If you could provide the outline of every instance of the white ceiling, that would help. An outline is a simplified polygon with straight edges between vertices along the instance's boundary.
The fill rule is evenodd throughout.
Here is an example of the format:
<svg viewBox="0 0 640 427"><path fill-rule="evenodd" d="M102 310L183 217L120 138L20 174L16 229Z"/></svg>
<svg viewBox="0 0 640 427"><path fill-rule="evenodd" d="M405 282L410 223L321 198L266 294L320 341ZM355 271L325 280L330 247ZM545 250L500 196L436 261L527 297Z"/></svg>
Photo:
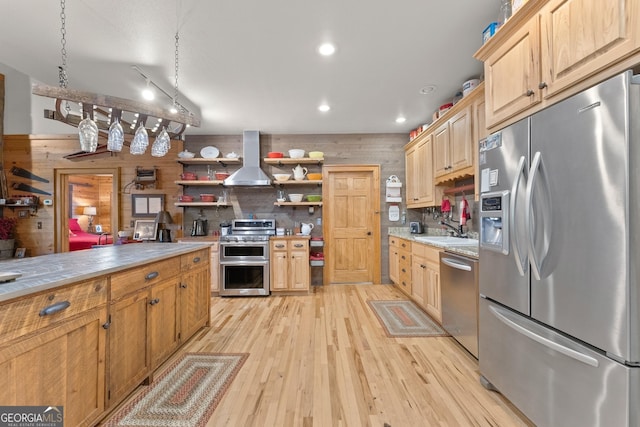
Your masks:
<svg viewBox="0 0 640 427"><path fill-rule="evenodd" d="M481 75L482 65L471 56L481 45L482 31L498 14L499 0L329 0L319 1L297 0L66 0L66 20L69 88L138 100L145 81L131 66L136 65L169 94L173 94L175 33L179 27L179 101L201 118L202 127L188 129L187 134L239 134L244 129L256 129L268 133L384 133L407 132L421 124L427 123L438 106L450 100L466 80ZM7 1L2 2L0 17L0 62L46 84L58 86L58 67L61 63L60 20L60 3L53 0ZM320 57L316 48L325 41L333 42L338 49L333 57ZM438 88L430 95L420 94L420 88L433 84ZM316 108L323 102L330 103L331 111L322 114ZM407 117L405 124L395 124L395 118L400 115Z"/></svg>

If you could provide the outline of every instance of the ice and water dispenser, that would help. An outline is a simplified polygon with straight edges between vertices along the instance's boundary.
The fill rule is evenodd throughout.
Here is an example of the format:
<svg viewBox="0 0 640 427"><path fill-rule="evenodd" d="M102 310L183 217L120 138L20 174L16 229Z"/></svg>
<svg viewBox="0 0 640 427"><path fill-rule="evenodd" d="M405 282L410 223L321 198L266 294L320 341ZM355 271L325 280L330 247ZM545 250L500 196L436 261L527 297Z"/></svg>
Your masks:
<svg viewBox="0 0 640 427"><path fill-rule="evenodd" d="M505 254L509 254L509 217L510 195L510 191L501 191L497 192L485 193L481 195L480 204L480 247Z"/></svg>

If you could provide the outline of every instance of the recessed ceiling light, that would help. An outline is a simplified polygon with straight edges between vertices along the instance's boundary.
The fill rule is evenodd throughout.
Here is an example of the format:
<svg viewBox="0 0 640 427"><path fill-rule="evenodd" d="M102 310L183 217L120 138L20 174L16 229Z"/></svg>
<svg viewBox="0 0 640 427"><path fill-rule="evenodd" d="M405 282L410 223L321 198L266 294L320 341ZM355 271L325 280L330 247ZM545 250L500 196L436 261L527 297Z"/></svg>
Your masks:
<svg viewBox="0 0 640 427"><path fill-rule="evenodd" d="M432 93L436 90L436 86L434 85L428 85L420 89L420 94L427 95Z"/></svg>
<svg viewBox="0 0 640 427"><path fill-rule="evenodd" d="M318 108L319 111L324 112L328 112L330 110L330 106L327 104L321 104Z"/></svg>
<svg viewBox="0 0 640 427"><path fill-rule="evenodd" d="M320 46L319 45L318 51L321 55L325 56L329 56L334 54L336 49L334 45L330 43L325 43Z"/></svg>
<svg viewBox="0 0 640 427"><path fill-rule="evenodd" d="M406 120L406 118L401 116L397 118L396 118L395 122L401 124L399 123L404 123Z"/></svg>

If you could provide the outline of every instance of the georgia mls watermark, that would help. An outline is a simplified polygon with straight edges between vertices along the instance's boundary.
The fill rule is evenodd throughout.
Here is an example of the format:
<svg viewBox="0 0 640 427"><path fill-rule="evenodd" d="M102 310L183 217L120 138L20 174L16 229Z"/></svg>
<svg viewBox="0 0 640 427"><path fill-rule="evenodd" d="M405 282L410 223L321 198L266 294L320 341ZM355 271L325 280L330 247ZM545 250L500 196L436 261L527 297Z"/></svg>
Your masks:
<svg viewBox="0 0 640 427"><path fill-rule="evenodd" d="M63 427L63 406L0 406L0 427Z"/></svg>

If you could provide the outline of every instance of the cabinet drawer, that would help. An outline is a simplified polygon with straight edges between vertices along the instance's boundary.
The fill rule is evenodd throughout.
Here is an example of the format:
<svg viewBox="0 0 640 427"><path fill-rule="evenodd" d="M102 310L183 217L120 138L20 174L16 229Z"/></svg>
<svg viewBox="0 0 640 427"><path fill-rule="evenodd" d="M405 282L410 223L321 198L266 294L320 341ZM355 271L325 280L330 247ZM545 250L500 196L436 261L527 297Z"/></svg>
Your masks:
<svg viewBox="0 0 640 427"><path fill-rule="evenodd" d="M308 246L309 242L307 239L303 239L299 240L293 240L289 241L289 249L292 250L304 250L309 247Z"/></svg>
<svg viewBox="0 0 640 427"><path fill-rule="evenodd" d="M396 248L399 244L399 238L392 236L390 236L389 239L389 246L396 246Z"/></svg>
<svg viewBox="0 0 640 427"><path fill-rule="evenodd" d="M209 249L204 249L180 256L181 267L181 271L188 271L195 268L199 268L205 266L209 263L210 255Z"/></svg>
<svg viewBox="0 0 640 427"><path fill-rule="evenodd" d="M111 277L111 299L116 299L130 293L144 288L176 275L180 272L181 264L181 257L175 257L169 259L113 274Z"/></svg>
<svg viewBox="0 0 640 427"><path fill-rule="evenodd" d="M412 254L425 258L428 261L434 262L439 265L439 254L442 250L429 245L420 243L412 243Z"/></svg>
<svg viewBox="0 0 640 427"><path fill-rule="evenodd" d="M106 303L107 299L107 278L97 278L66 287L55 289L33 296L29 296L19 300L0 305L0 343L26 334L53 324Z"/></svg>

